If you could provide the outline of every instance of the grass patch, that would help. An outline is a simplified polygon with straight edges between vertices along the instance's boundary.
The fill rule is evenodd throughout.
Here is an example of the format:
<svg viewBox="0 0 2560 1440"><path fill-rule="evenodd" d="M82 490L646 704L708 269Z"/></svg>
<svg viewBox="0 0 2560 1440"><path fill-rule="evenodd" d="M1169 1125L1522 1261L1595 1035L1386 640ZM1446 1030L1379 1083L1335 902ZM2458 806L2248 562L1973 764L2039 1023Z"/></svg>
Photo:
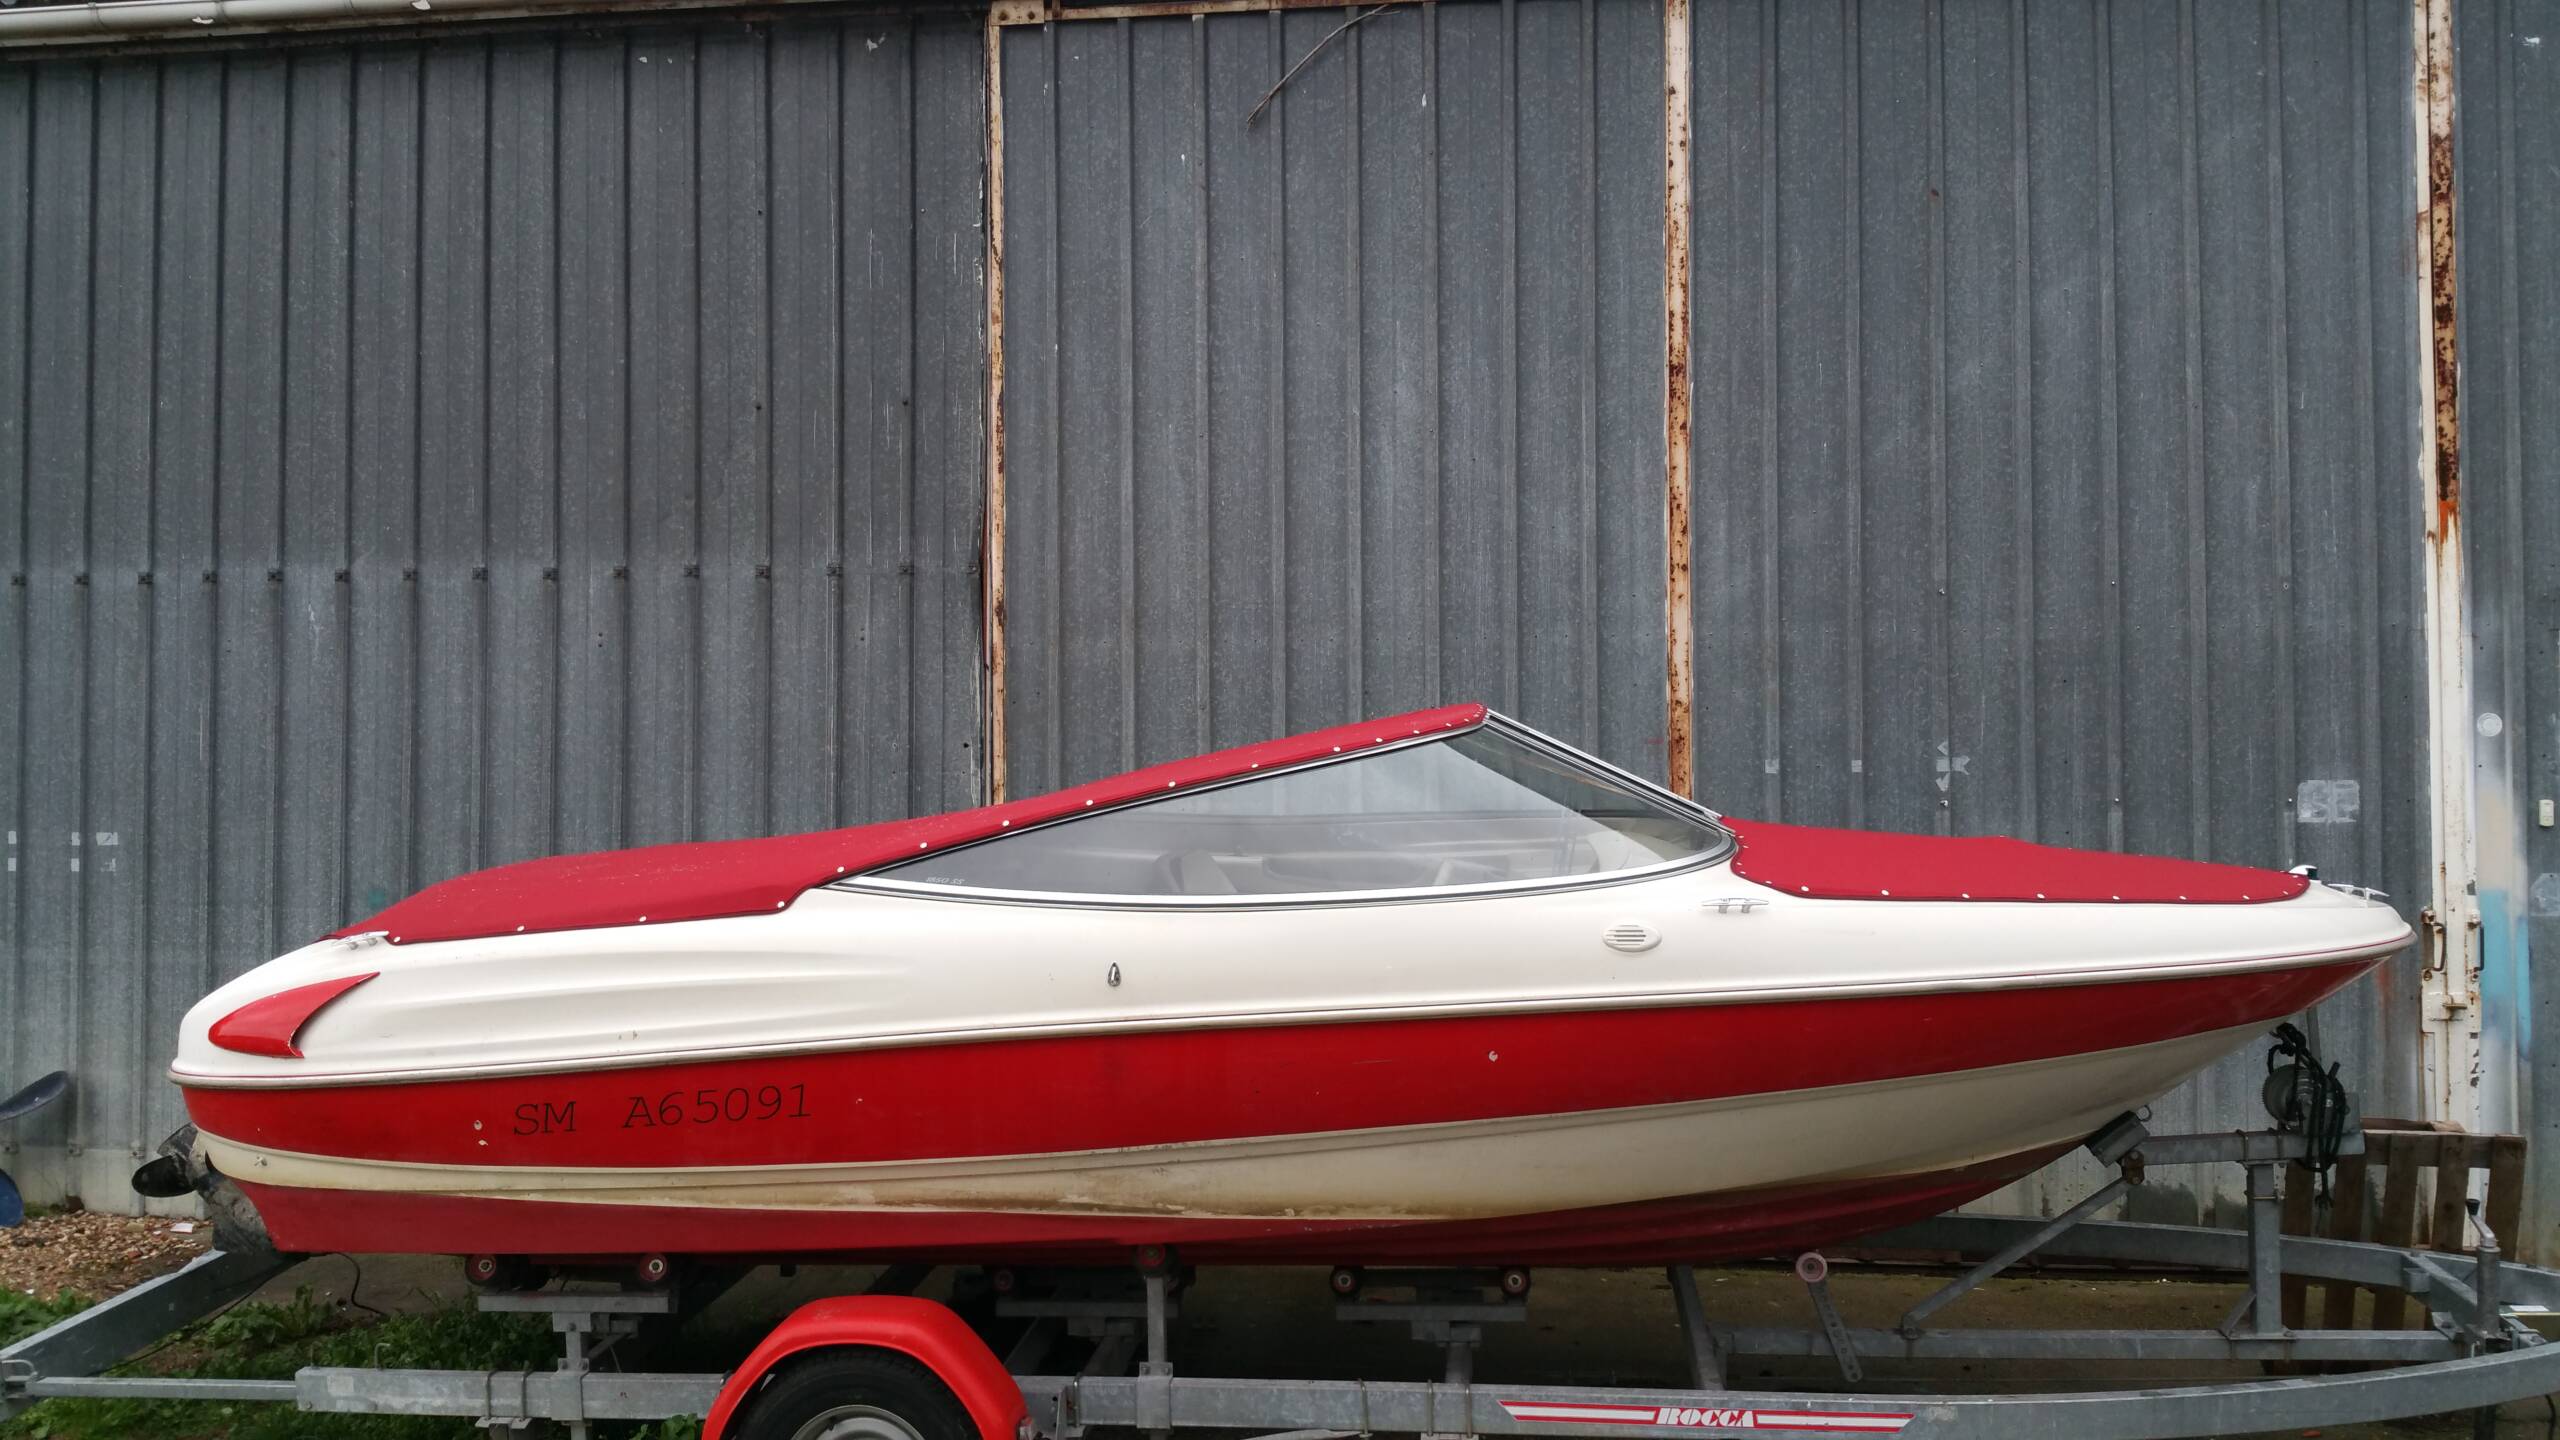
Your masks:
<svg viewBox="0 0 2560 1440"><path fill-rule="evenodd" d="M304 1366L508 1370L551 1368L558 1358L557 1341L540 1317L484 1314L464 1303L388 1319L353 1315L316 1302L306 1288L285 1304L243 1303L186 1331L111 1373L286 1380ZM291 1405L173 1401L58 1399L42 1403L0 1427L0 1440L121 1440L125 1437L222 1437L226 1440L485 1440L485 1432L461 1418L305 1414ZM75 1296L48 1301L0 1293L0 1342L17 1338L81 1307ZM680 1440L698 1433L698 1421L680 1420L643 1427L598 1427L601 1433L636 1440Z"/></svg>
<svg viewBox="0 0 2560 1440"><path fill-rule="evenodd" d="M88 1302L85 1298L67 1291L61 1292L49 1299L20 1293L13 1290L0 1289L0 1346L5 1346L48 1327L57 1321L85 1308Z"/></svg>

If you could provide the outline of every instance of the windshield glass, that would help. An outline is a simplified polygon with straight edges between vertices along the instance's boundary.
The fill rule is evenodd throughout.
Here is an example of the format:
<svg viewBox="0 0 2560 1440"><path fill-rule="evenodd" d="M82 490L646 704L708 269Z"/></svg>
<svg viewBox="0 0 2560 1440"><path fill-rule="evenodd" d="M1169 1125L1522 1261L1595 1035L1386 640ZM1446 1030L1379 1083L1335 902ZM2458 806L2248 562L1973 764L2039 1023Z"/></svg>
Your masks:
<svg viewBox="0 0 2560 1440"><path fill-rule="evenodd" d="M1721 833L1692 813L1607 772L1489 729L1096 813L883 868L873 878L974 890L1149 897L1256 897L1494 885L1596 876L1651 868L1711 854L1723 843Z"/></svg>

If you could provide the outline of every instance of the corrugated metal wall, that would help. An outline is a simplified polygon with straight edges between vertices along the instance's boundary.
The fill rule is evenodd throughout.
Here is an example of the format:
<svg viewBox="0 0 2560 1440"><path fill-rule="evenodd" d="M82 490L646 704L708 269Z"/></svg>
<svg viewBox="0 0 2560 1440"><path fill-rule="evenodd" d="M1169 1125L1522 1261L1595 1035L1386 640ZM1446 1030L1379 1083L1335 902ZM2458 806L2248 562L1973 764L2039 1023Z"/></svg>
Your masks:
<svg viewBox="0 0 2560 1440"><path fill-rule="evenodd" d="M2467 0L2457 8L2458 220L2463 503L2475 636L2472 658L2483 930L2484 1068L2492 1078L2514 1075L2512 1091L2483 1097L2532 1138L2528 1254L2560 1255L2560 1054L2550 1009L2560 984L2560 832L2543 824L2538 806L2560 799L2560 503L2560 409L2550 398L2560 371L2560 175L2549 158L2560 151L2560 4L2550 0Z"/></svg>
<svg viewBox="0 0 2560 1440"><path fill-rule="evenodd" d="M1743 815L1900 830L2009 833L2055 843L2321 868L2325 877L2382 886L2415 916L2426 844L2418 528L2408 6L2384 1L1709 0L1695 11L1695 569L1699 793ZM2415 961L2403 961L2323 1009L2321 1038L2378 1114L2415 1106ZM2155 1128L2216 1128L2260 1119L2255 1052L2227 1062L2160 1107ZM2005 1203L2067 1204L2095 1173L2047 1179ZM2162 1215L2189 1206L2180 1175L2155 1173L2147 1202Z"/></svg>
<svg viewBox="0 0 2560 1440"><path fill-rule="evenodd" d="M859 17L771 29L723 23L1 65L0 251L0 640L16 658L0 688L4 1075L78 1063L81 1101L18 1134L29 1181L118 1199L132 1149L172 1122L155 1069L179 1010L217 976L446 872L544 850L828 823L958 805L975 795L983 363L981 46L976 30ZM1702 795L1739 813L2319 864L2414 902L2423 851L2406 10L2377 0L1706 0L1694 18L1697 756ZM1663 773L1660 9L1641 0L1506 0L1393 9L1344 31L1253 116L1266 92L1357 9L1064 23L1005 31L1010 784L1017 794L1214 744L1447 698L1482 697L1648 773ZM2414 985L2404 967L2322 1016L2373 1111L2414 1108ZM2248 1120L2256 1085L2244 1058L2163 1110L2178 1127Z"/></svg>
<svg viewBox="0 0 2560 1440"><path fill-rule="evenodd" d="M178 1121L160 1070L182 1009L216 981L449 872L553 850L798 828L951 807L975 798L983 398L980 33L864 16L782 29L725 24L484 41L314 46L101 63L37 59L0 69L0 628L0 813L9 865L0 882L0 1077L76 1066L75 1100L15 1129L11 1166L33 1191L125 1204L132 1157Z"/></svg>
<svg viewBox="0 0 2560 1440"><path fill-rule="evenodd" d="M1005 32L1008 769L1013 794L1036 791L1215 745L1462 698L1480 698L1652 775L1662 774L1661 11L1637 0L1506 0L1393 9L1340 34L1253 117L1282 74L1358 10L1063 23Z"/></svg>

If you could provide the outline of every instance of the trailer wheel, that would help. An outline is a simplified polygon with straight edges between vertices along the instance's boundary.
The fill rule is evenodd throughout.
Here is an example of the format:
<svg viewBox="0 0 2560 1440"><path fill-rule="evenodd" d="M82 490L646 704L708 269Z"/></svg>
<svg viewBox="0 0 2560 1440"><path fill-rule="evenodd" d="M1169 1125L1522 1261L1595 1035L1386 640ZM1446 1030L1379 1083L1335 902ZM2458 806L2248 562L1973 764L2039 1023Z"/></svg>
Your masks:
<svg viewBox="0 0 2560 1440"><path fill-rule="evenodd" d="M750 1398L737 1425L727 1433L736 1440L978 1440L975 1423L948 1387L927 1367L903 1355L881 1350L856 1348L824 1351L791 1364Z"/></svg>

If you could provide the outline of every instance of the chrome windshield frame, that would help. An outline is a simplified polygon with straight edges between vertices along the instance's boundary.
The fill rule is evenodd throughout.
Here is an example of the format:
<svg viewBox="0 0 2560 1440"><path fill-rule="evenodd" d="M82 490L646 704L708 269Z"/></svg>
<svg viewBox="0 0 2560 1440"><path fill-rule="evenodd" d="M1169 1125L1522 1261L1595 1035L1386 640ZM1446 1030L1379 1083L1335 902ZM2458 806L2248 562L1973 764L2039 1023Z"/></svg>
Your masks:
<svg viewBox="0 0 2560 1440"><path fill-rule="evenodd" d="M904 857L827 884L824 889L951 902L1101 909L1223 912L1477 899L1623 885L1708 867L1730 859L1740 842L1720 814L1660 785L1489 709L1477 725L1405 739L1351 754L1330 755L1189 787L1184 794L1194 794L1355 761L1491 729L1521 746L1594 773L1705 826L1718 841L1699 853L1647 866L1596 873L1460 885L1307 892L1303 894L1194 896L991 889L891 879L877 871L915 862ZM948 848L951 853L1161 801L1148 794Z"/></svg>

